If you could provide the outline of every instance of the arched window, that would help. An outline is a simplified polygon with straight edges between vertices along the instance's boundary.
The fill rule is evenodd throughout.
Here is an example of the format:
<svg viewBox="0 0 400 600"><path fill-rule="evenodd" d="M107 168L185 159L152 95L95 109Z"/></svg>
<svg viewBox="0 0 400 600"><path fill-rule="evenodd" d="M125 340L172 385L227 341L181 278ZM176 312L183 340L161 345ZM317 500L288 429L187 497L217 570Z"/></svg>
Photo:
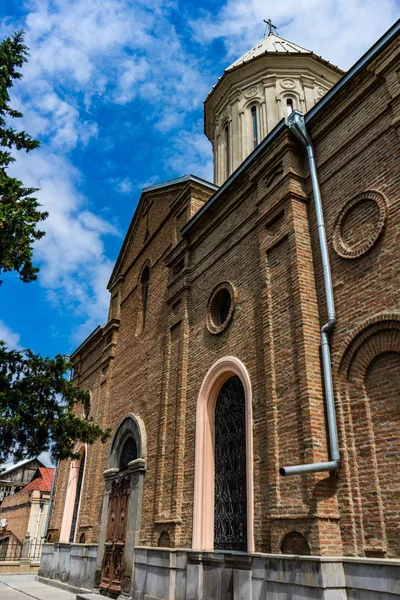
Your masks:
<svg viewBox="0 0 400 600"><path fill-rule="evenodd" d="M147 307L148 301L148 295L150 276L150 270L148 266L146 266L143 271L141 277L141 289L142 311L142 331L145 326Z"/></svg>
<svg viewBox="0 0 400 600"><path fill-rule="evenodd" d="M214 548L243 551L247 551L247 505L246 482L246 430L245 397L243 385L238 376L232 376L222 386L217 398L215 410L215 475L214 498Z"/></svg>
<svg viewBox="0 0 400 600"><path fill-rule="evenodd" d="M226 177L228 178L230 174L230 161L231 163L230 156L230 130L229 123L227 123L224 129L225 141L225 146L226 154L225 152L226 164Z"/></svg>
<svg viewBox="0 0 400 600"><path fill-rule="evenodd" d="M258 121L257 108L254 104L251 108L252 125L253 139L253 148L257 147L259 142L258 139Z"/></svg>
<svg viewBox="0 0 400 600"><path fill-rule="evenodd" d="M286 106L287 116L288 116L292 113L294 109L294 105L293 100L292 98L287 98L286 101Z"/></svg>
<svg viewBox="0 0 400 600"><path fill-rule="evenodd" d="M130 436L126 440L123 445L120 453L119 466L120 469L124 469L127 468L128 464L132 461L138 458L138 454L137 445L134 438Z"/></svg>
<svg viewBox="0 0 400 600"><path fill-rule="evenodd" d="M79 507L80 503L82 486L84 470L85 466L85 451L81 456L77 478L76 491L72 519L69 541L70 543L74 543L76 530Z"/></svg>

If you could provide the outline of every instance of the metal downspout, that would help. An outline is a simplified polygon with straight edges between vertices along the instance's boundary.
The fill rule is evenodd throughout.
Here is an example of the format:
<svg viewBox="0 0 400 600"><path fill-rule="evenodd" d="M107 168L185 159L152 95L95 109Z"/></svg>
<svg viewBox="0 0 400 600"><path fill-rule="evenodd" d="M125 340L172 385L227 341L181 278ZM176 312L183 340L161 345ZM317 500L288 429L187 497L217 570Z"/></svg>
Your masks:
<svg viewBox="0 0 400 600"><path fill-rule="evenodd" d="M51 512L53 500L56 474L60 461L57 461L57 462L54 467L52 482L50 495L46 519L45 527L43 537L45 540L47 537Z"/></svg>
<svg viewBox="0 0 400 600"><path fill-rule="evenodd" d="M286 120L287 126L306 148L308 157L313 190L323 271L323 275L328 317L328 322L321 328L321 348L325 393L331 460L327 462L306 464L279 468L280 474L284 476L323 471L333 471L338 467L340 459L333 387L330 352L329 337L335 325L336 320L331 273L322 205L312 141L306 128L303 112L295 110Z"/></svg>

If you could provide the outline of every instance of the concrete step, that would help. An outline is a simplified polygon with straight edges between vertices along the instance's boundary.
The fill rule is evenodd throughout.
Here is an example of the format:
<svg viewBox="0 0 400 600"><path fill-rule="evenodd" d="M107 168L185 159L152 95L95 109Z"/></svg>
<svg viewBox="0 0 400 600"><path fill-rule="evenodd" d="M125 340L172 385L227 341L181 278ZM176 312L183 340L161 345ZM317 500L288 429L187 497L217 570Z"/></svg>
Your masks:
<svg viewBox="0 0 400 600"><path fill-rule="evenodd" d="M99 600L103 597L99 594L93 593L78 593L76 596L76 600Z"/></svg>

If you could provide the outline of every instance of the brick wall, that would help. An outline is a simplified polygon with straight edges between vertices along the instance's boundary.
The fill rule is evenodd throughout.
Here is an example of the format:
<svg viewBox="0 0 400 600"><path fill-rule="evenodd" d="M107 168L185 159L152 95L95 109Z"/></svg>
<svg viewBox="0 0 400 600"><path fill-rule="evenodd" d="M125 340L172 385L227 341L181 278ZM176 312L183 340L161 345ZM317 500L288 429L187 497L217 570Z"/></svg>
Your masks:
<svg viewBox="0 0 400 600"><path fill-rule="evenodd" d="M7 519L7 531L10 532L22 543L25 537L27 531L30 511L31 506L30 501L30 491L21 491L6 498L2 504L0 514L0 519Z"/></svg>

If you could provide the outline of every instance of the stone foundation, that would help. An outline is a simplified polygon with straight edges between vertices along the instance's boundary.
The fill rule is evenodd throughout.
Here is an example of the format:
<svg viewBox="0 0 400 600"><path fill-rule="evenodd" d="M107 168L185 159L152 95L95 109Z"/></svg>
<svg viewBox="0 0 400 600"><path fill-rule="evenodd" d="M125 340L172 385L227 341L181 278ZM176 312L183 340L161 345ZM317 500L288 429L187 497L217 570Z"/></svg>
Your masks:
<svg viewBox="0 0 400 600"><path fill-rule="evenodd" d="M86 545L82 544L58 543L43 545L42 554L38 575L49 582L66 584L70 589L77 590L90 590L95 587L95 583L94 579L96 566L97 552L97 545L91 544Z"/></svg>
<svg viewBox="0 0 400 600"><path fill-rule="evenodd" d="M400 561L387 559L349 558L230 553L216 552L197 552L181 549L165 549L136 547L132 589L129 596L119 596L139 600L283 600L287 598L294 600L391 600L400 599ZM73 591L95 589L94 578L97 550L96 545L62 544L45 544L38 576L54 584L62 582Z"/></svg>

